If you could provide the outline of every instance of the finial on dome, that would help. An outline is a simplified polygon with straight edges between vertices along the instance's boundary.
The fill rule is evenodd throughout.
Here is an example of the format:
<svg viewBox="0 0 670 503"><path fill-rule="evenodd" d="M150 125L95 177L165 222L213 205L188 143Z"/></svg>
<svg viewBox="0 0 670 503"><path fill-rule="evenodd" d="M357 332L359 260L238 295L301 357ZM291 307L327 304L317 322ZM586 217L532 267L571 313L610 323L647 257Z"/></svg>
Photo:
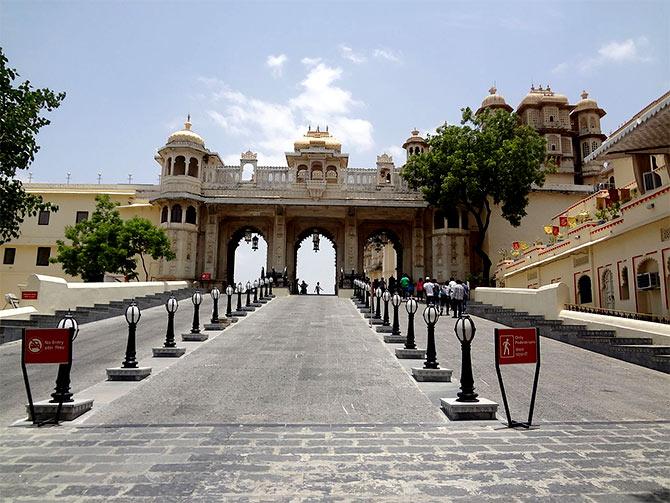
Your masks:
<svg viewBox="0 0 670 503"><path fill-rule="evenodd" d="M308 132L311 132L311 124L309 124L308 127Z"/></svg>
<svg viewBox="0 0 670 503"><path fill-rule="evenodd" d="M326 125L326 132L329 132L329 127L330 126Z"/></svg>
<svg viewBox="0 0 670 503"><path fill-rule="evenodd" d="M551 89L548 83L546 89L547 91L551 91Z"/></svg>
<svg viewBox="0 0 670 503"><path fill-rule="evenodd" d="M419 130L415 127L411 132L412 136L418 136L419 134Z"/></svg>
<svg viewBox="0 0 670 503"><path fill-rule="evenodd" d="M190 121L190 112L187 116L187 120L184 124L184 128L187 130L190 130L192 125Z"/></svg>
<svg viewBox="0 0 670 503"><path fill-rule="evenodd" d="M495 84L489 89L489 93L492 95L496 94L497 93L497 89L495 85Z"/></svg>
<svg viewBox="0 0 670 503"><path fill-rule="evenodd" d="M581 99L587 99L588 97L588 93L584 90L583 90L580 96L581 96Z"/></svg>
<svg viewBox="0 0 670 503"><path fill-rule="evenodd" d="M316 131L317 133L320 132L320 125L317 125Z"/></svg>

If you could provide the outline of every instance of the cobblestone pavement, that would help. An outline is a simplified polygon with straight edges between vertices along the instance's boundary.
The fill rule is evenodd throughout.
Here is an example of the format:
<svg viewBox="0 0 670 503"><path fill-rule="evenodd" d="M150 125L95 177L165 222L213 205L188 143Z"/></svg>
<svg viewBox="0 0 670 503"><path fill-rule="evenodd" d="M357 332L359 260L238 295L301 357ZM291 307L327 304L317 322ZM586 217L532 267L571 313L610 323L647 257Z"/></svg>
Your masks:
<svg viewBox="0 0 670 503"><path fill-rule="evenodd" d="M449 423L436 405L438 398L456 396L461 353L445 319L438 326L438 361L454 370L454 383L414 383L407 370L421 361L397 361L392 353L396 345L384 345L382 335L371 331L349 301L332 297L276 299L132 389L127 395L87 414L83 423L41 428L0 427L0 501L464 501L649 502L670 501L670 419L668 415L668 376L543 338L543 363L535 426L530 430L507 429L500 421ZM496 325L478 318L473 361L476 383L483 396L500 401L492 365L492 328ZM531 366L517 366L509 376L515 386L528 379ZM425 347L425 327L417 316L417 342ZM513 395L520 417L527 391Z"/></svg>
<svg viewBox="0 0 670 503"><path fill-rule="evenodd" d="M548 423L529 431L511 430L496 424L398 425L281 425L277 426L221 425L66 427L43 429L7 429L0 431L0 497L5 501L371 501L456 501L657 502L670 500L669 466L670 426L668 422L627 422L621 423Z"/></svg>

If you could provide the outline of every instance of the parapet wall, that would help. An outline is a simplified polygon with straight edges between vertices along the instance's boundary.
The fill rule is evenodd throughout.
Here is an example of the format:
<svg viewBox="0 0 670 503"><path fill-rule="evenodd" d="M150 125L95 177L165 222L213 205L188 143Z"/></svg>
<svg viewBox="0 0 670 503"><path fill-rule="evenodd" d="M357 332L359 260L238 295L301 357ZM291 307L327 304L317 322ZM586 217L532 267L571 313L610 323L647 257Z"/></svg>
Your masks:
<svg viewBox="0 0 670 503"><path fill-rule="evenodd" d="M37 299L31 300L21 300L21 307L34 306L40 314L53 314L56 310L80 307L91 307L95 304L106 304L112 301L140 297L177 289L186 288L191 284L187 281L170 281L95 283L82 283L68 282L63 278L34 274L28 277L27 285L21 292L36 292Z"/></svg>
<svg viewBox="0 0 670 503"><path fill-rule="evenodd" d="M531 314L541 315L548 319L560 320L559 315L569 301L569 287L563 283L556 283L535 289L513 288L497 288L479 287L474 290L474 300L484 303L527 312Z"/></svg>

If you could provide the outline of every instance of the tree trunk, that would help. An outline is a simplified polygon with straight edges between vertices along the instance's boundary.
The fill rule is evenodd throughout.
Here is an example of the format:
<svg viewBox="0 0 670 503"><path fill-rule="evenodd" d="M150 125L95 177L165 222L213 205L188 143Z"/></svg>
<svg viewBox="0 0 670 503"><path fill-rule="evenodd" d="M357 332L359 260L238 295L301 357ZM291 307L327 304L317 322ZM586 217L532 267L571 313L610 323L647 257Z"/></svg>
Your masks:
<svg viewBox="0 0 670 503"><path fill-rule="evenodd" d="M144 257L142 253L140 253L140 256L144 272L145 272L145 281L148 281L148 272L146 266Z"/></svg>
<svg viewBox="0 0 670 503"><path fill-rule="evenodd" d="M487 253L483 249L483 243L484 243L490 220L491 210L488 200L485 200L483 207L479 208L472 206L468 206L468 210L473 214L478 228L478 238L475 244L475 251L482 260L482 286L490 286L490 272L492 263ZM483 214L484 218L482 221L482 215Z"/></svg>

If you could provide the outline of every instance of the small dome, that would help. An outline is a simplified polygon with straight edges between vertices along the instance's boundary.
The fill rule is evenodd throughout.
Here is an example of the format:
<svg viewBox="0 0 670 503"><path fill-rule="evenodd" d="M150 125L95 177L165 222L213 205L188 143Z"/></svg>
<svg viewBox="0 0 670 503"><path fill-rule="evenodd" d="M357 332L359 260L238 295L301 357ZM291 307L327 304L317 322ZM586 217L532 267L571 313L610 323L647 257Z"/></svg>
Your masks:
<svg viewBox="0 0 670 503"><path fill-rule="evenodd" d="M511 112L513 108L507 104L503 96L497 93L497 88L493 85L489 90L489 95L484 98L480 107L476 113L479 113L488 108L495 109L501 108Z"/></svg>
<svg viewBox="0 0 670 503"><path fill-rule="evenodd" d="M427 145L427 144L426 140L422 137L417 129L415 129L411 131L411 135L405 142L402 147L403 148L407 148L408 145L413 144L418 144Z"/></svg>
<svg viewBox="0 0 670 503"><path fill-rule="evenodd" d="M560 94L554 93L548 85L545 90L541 85L538 89L532 86L528 94L524 97L519 105L519 109L526 106L536 106L544 104L569 105L569 102L567 96Z"/></svg>
<svg viewBox="0 0 670 503"><path fill-rule="evenodd" d="M316 148L323 148L340 152L341 148L341 142L334 137L328 132L328 127L325 131L321 131L317 125L317 129L313 132L310 128L306 134L300 139L294 142L294 149L296 152L303 149Z"/></svg>
<svg viewBox="0 0 670 503"><path fill-rule="evenodd" d="M167 144L178 142L185 142L194 143L203 147L204 147L204 142L203 138L199 135L191 131L190 114L184 124L184 129L180 131L175 132L170 135L167 141Z"/></svg>
<svg viewBox="0 0 670 503"><path fill-rule="evenodd" d="M578 112L590 110L594 111L602 116L605 115L604 110L600 109L596 101L592 99L589 99L588 94L585 90L581 94L581 99L576 105L573 112Z"/></svg>

